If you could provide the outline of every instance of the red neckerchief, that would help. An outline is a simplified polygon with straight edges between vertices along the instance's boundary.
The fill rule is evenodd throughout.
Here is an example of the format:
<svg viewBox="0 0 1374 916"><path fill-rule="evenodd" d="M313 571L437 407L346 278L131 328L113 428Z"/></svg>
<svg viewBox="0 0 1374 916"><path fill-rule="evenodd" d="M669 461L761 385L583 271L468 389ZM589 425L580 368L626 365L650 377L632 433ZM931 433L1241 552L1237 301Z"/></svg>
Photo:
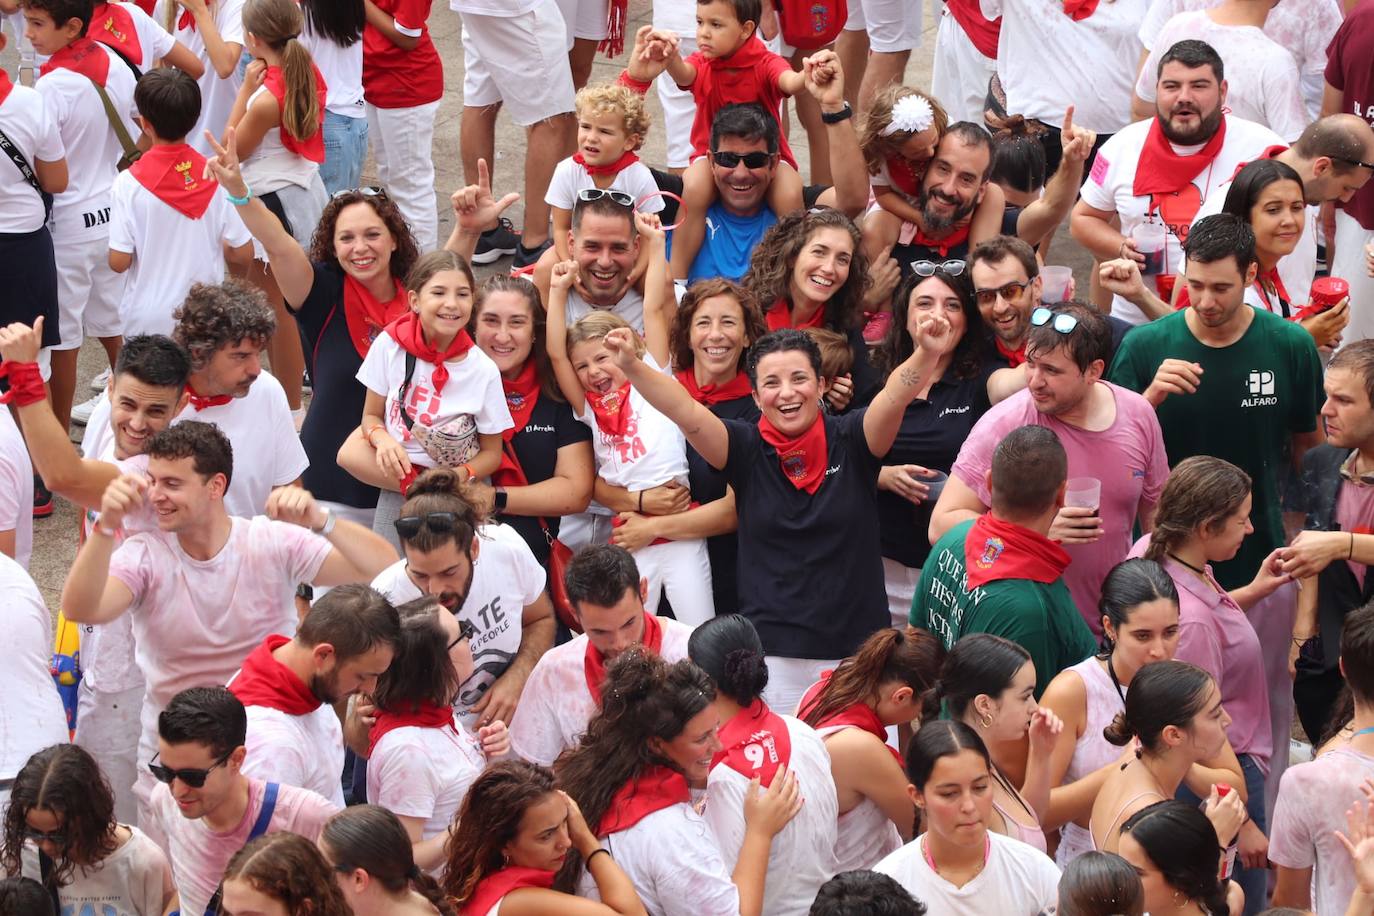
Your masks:
<svg viewBox="0 0 1374 916"><path fill-rule="evenodd" d="M588 391L585 396L588 405L592 411L598 428L607 435L617 438L622 437L626 431L631 414L630 407L630 386L628 380L618 388L603 394Z"/></svg>
<svg viewBox="0 0 1374 916"><path fill-rule="evenodd" d="M1226 118L1223 117L1216 132L1198 152L1191 155L1182 156L1176 153L1162 131L1158 118L1152 120L1139 160L1133 183L1133 195L1139 197L1175 194L1191 183L1212 162L1222 149L1226 133ZM1153 200L1149 211L1157 210L1159 203Z"/></svg>
<svg viewBox="0 0 1374 916"><path fill-rule="evenodd" d="M13 88L13 83L7 71L0 69L0 104L3 104Z"/></svg>
<svg viewBox="0 0 1374 916"><path fill-rule="evenodd" d="M915 224L916 229L911 245L925 247L937 252L941 258L946 257L951 249L968 240L972 221L968 221L960 226L956 227L946 236L940 239L936 239L927 235L920 224Z"/></svg>
<svg viewBox="0 0 1374 916"><path fill-rule="evenodd" d="M816 724L816 728L843 726L856 727L878 738L899 763L904 765L901 753L895 748L887 744L887 730L874 709L866 704L859 702L830 714ZM808 688L798 706L798 715L805 717L807 709L817 703L827 687L833 674L833 669L822 672L820 680Z"/></svg>
<svg viewBox="0 0 1374 916"><path fill-rule="evenodd" d="M318 107L318 116L314 131L304 138L297 138L291 135L283 122L279 124L280 143L283 147L310 161L323 164L325 157L323 130L326 107L327 85L319 69L312 63ZM270 66L264 71L263 85L279 104L279 110L284 111L286 87L285 78L281 67Z"/></svg>
<svg viewBox="0 0 1374 916"><path fill-rule="evenodd" d="M910 197L914 198L918 196L920 191L920 180L924 173L924 168L919 176L908 159L898 154L894 154L885 157L886 166L893 187Z"/></svg>
<svg viewBox="0 0 1374 916"><path fill-rule="evenodd" d="M770 786L779 767L790 766L790 735L784 720L767 706L762 699L757 699L751 706L739 713L719 728L718 737L722 747L712 758L712 767L723 762L728 766L747 778L758 776L763 787Z"/></svg>
<svg viewBox="0 0 1374 916"><path fill-rule="evenodd" d="M1026 358L1026 343L1024 340L1021 347L1016 350L1012 350L1006 347L1002 340L994 336L994 340L997 352L1007 360L1010 368L1016 368L1025 362Z"/></svg>
<svg viewBox="0 0 1374 916"><path fill-rule="evenodd" d="M507 866L487 876L478 883L460 911L460 916L485 916L504 896L517 889L527 887L552 888L556 872L518 866Z"/></svg>
<svg viewBox="0 0 1374 916"><path fill-rule="evenodd" d="M290 716L301 716L314 712L322 703L296 673L273 657L272 652L291 640L282 635L270 635L247 656L238 674L227 688L246 706L261 706L278 710Z"/></svg>
<svg viewBox="0 0 1374 916"><path fill-rule="evenodd" d="M109 53L99 44L90 38L83 36L77 38L51 56L40 69L40 75L46 75L58 68L68 69L87 77L104 88L107 79L110 60Z"/></svg>
<svg viewBox="0 0 1374 916"><path fill-rule="evenodd" d="M1279 301L1279 314L1286 319L1291 317L1290 305L1292 301L1287 292L1277 267L1256 276L1255 287L1264 302L1268 305L1270 298L1265 286L1266 281L1272 286Z"/></svg>
<svg viewBox="0 0 1374 916"><path fill-rule="evenodd" d="M405 287L401 280L393 277L394 295L388 302L379 302L362 282L345 273L343 287L343 306L349 337L360 357L365 358L374 340L380 332L409 311Z"/></svg>
<svg viewBox="0 0 1374 916"><path fill-rule="evenodd" d="M784 298L779 298L770 306L765 315L769 330L773 331L795 327L799 329L824 327L825 308L823 304L813 315L800 325L794 325L791 311L788 301Z"/></svg>
<svg viewBox="0 0 1374 916"><path fill-rule="evenodd" d="M814 495L824 481L828 457L827 440L823 416L819 412L811 426L800 435L790 439L775 429L765 416L760 416L758 426L762 439L776 450L779 465L785 478L795 487Z"/></svg>
<svg viewBox="0 0 1374 916"><path fill-rule="evenodd" d="M369 733L369 757L373 756L376 747L382 737L390 731L401 727L414 726L425 728L434 728L453 727L455 722L451 705L438 705L422 701L414 711L406 712L377 709L375 721Z"/></svg>
<svg viewBox="0 0 1374 916"><path fill-rule="evenodd" d="M640 161L635 151L626 151L614 162L604 165L593 165L586 163L582 153L578 151L573 156L574 161L585 169L590 176L616 175L631 165Z"/></svg>
<svg viewBox="0 0 1374 916"><path fill-rule="evenodd" d="M605 679L606 665L604 658L588 639L584 660L584 674L587 687L595 703L599 707L601 703L601 687ZM663 628L658 618L644 611L644 631L640 645L646 650L655 654L661 654L663 635Z"/></svg>
<svg viewBox="0 0 1374 916"><path fill-rule="evenodd" d="M514 379L501 379L513 425L502 433L503 445L500 467L491 475L494 486L525 486L528 481L520 465L512 444L514 436L525 429L531 418L541 392L535 359L530 356Z"/></svg>
<svg viewBox="0 0 1374 916"><path fill-rule="evenodd" d="M965 566L968 590L994 581L1021 579L1047 584L1059 580L1071 559L1060 545L1027 528L995 517L990 513L984 513L977 518L967 533L965 543Z"/></svg>
<svg viewBox="0 0 1374 916"><path fill-rule="evenodd" d="M1232 182L1242 169L1251 162L1272 159L1276 158L1280 154L1286 151L1289 147L1285 145L1272 145L1264 150L1261 154L1254 159L1239 163L1231 177Z"/></svg>
<svg viewBox="0 0 1374 916"><path fill-rule="evenodd" d="M205 177L206 158L186 143L166 145L153 145L127 170L140 184L157 198L183 215L194 220L201 218L208 208L218 187L215 179Z"/></svg>
<svg viewBox="0 0 1374 916"><path fill-rule="evenodd" d="M197 30L194 17L189 8L184 9L178 20L177 25L178 30L188 29L193 32Z"/></svg>
<svg viewBox="0 0 1374 916"><path fill-rule="evenodd" d="M724 384L719 385L712 383L697 385L695 374L691 368L675 373L675 377L695 401L705 406L710 406L748 396L753 392L747 375L743 370L739 370L734 378Z"/></svg>
<svg viewBox="0 0 1374 916"><path fill-rule="evenodd" d="M188 381L187 390L190 406L197 411L202 411L214 407L226 405L233 400L233 396L225 394L209 396L200 395Z"/></svg>
<svg viewBox="0 0 1374 916"><path fill-rule="evenodd" d="M1080 21L1089 17L1094 13L1100 0L1063 0L1063 12L1075 21Z"/></svg>
<svg viewBox="0 0 1374 916"><path fill-rule="evenodd" d="M690 789L684 774L664 766L650 765L615 792L597 828L597 836L602 837L630 828L649 815L673 805L690 802Z"/></svg>
<svg viewBox="0 0 1374 916"><path fill-rule="evenodd" d="M402 349L418 358L431 363L433 367L432 376L433 387L436 392L441 392L449 379L449 373L445 364L448 360L463 356L474 345L466 329L459 331L445 351L441 352L434 348L425 338L421 321L417 313L409 311L394 320L386 327L386 331Z"/></svg>
<svg viewBox="0 0 1374 916"><path fill-rule="evenodd" d="M142 60L142 49L132 17L129 12L118 3L97 2L93 10L87 35L96 41L114 48L136 64Z"/></svg>

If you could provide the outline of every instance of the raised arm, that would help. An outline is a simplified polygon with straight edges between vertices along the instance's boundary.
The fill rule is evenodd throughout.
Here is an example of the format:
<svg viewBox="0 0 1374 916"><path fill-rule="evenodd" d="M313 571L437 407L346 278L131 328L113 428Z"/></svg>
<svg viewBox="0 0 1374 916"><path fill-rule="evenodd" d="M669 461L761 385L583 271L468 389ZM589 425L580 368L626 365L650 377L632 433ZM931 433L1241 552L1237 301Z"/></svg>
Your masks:
<svg viewBox="0 0 1374 916"><path fill-rule="evenodd" d="M461 188L452 194L451 201L455 215L454 229L444 247L470 261L483 227L493 225L504 211L519 199L520 195L512 191L499 200L493 198L488 164L485 159L478 159L478 183Z"/></svg>
<svg viewBox="0 0 1374 916"><path fill-rule="evenodd" d="M1085 164L1097 139L1095 132L1072 124L1073 105L1066 110L1062 135L1064 139L1063 153L1060 166L1046 184L1042 197L1023 209L1017 218L1016 235L1034 247L1053 232L1072 210L1077 198L1078 190L1082 183Z"/></svg>
<svg viewBox="0 0 1374 916"><path fill-rule="evenodd" d="M825 125L829 148L830 163L834 186L823 193L817 203L833 207L856 219L866 209L870 192L869 177L866 169L862 167L863 158L854 125L854 120L852 116ZM806 89L816 100L823 115L838 115L846 110L844 74L835 51L821 50L802 61Z"/></svg>
<svg viewBox="0 0 1374 916"><path fill-rule="evenodd" d="M264 514L271 519L288 522L320 534L328 540L332 549L313 580L313 585L330 586L370 581L398 559L396 551L384 537L363 526L334 516L331 530L323 531L331 517L316 501L310 492L296 486L285 486L273 490L268 499Z"/></svg>
<svg viewBox="0 0 1374 916"><path fill-rule="evenodd" d="M556 263L552 271L547 302L546 337L546 347L555 376L561 392L572 408L579 418L585 409L585 392L572 365L567 348L567 330L566 307L568 294L578 275L578 266L576 261L569 260Z"/></svg>
<svg viewBox="0 0 1374 916"><path fill-rule="evenodd" d="M205 47L205 52L219 79L227 79L232 76L238 64L243 47L238 43L225 42L220 33L206 0L174 0L181 6L190 12L194 20L195 27L201 36Z"/></svg>
<svg viewBox="0 0 1374 916"><path fill-rule="evenodd" d="M145 479L132 475L124 475L111 482L102 498L99 517L92 529L92 534L80 548L63 585L61 600L64 615L74 623L98 624L111 622L128 610L134 599L133 592L122 582L109 575L110 561L116 547L116 536L125 515L143 505L147 484Z"/></svg>
<svg viewBox="0 0 1374 916"><path fill-rule="evenodd" d="M863 421L864 433L870 452L879 459L887 454L895 439L906 409L933 372L941 354L952 349L957 341L948 320L941 315L932 314L920 318L915 349L911 355L893 370L883 388L867 409Z"/></svg>
<svg viewBox="0 0 1374 916"><path fill-rule="evenodd" d="M643 309L646 349L660 367L667 367L671 360L669 342L669 317L665 313L665 303L671 287L667 282L668 268L666 257L666 239L658 215L636 211L634 217L637 231L642 240L647 240L648 264L645 276Z"/></svg>

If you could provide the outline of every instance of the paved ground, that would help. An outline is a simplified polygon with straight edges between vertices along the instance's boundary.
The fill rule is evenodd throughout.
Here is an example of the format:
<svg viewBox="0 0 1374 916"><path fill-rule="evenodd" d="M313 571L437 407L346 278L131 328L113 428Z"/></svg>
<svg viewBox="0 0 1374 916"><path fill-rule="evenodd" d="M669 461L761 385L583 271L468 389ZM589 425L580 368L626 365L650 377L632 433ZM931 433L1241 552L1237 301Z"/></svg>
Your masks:
<svg viewBox="0 0 1374 916"><path fill-rule="evenodd" d="M450 191L464 184L458 147L463 65L459 18L442 2L436 2L429 29L444 59L446 91L437 119L434 147L437 186L436 203L441 215L440 238L447 237L452 222L446 199ZM30 570L50 606L55 612L63 580L74 556L79 515L74 507L59 498L56 512L49 519L35 521L33 553ZM498 195L511 190L521 191L524 154L524 133L502 115L498 122L494 186ZM906 73L909 85L929 86L935 26L932 18L925 27L925 47L914 52ZM1063 227L1054 260L1074 265L1081 289L1085 288L1087 259L1068 239ZM103 350L92 340L82 351L80 363L81 395L87 394L84 383L104 367ZM663 162L664 141L661 120L656 122L641 154L649 164ZM630 0L627 34L632 35L637 28L650 20L650 0ZM614 80L625 62L598 58L592 74L592 81ZM794 127L792 144L805 174L808 150L798 128ZM0 57L0 62L13 73L16 57L12 44ZM655 93L648 94L655 117L660 114ZM520 226L519 203L507 214ZM502 261L494 269L508 269L508 262ZM479 276L494 268L478 268ZM691 2L687 0L660 0L664 2ZM74 437L79 439L81 429L76 427Z"/></svg>

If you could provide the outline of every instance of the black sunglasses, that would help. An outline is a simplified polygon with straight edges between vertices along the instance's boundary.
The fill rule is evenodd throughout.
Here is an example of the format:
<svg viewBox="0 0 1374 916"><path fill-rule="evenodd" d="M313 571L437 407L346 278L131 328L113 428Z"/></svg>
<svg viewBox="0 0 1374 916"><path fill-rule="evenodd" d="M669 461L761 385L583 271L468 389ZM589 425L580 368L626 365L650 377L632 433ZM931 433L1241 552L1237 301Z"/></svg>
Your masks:
<svg viewBox="0 0 1374 916"><path fill-rule="evenodd" d="M613 189L584 188L577 193L578 200L584 202L593 202L607 197L616 204L628 208L632 207L634 203L633 196L625 192Z"/></svg>
<svg viewBox="0 0 1374 916"><path fill-rule="evenodd" d="M388 198L385 188L378 186L360 186L362 187L342 189L334 193L330 199L337 199L344 196L352 194L358 194L370 198Z"/></svg>
<svg viewBox="0 0 1374 916"><path fill-rule="evenodd" d="M742 154L725 151L713 151L711 155L716 165L728 169L734 169L742 162L748 169L758 169L766 167L776 154L758 151Z"/></svg>
<svg viewBox="0 0 1374 916"><path fill-rule="evenodd" d="M1335 160L1352 166L1357 166L1372 170L1374 170L1374 164L1355 159L1343 157L1329 157Z"/></svg>
<svg viewBox="0 0 1374 916"><path fill-rule="evenodd" d="M975 297L978 304L984 306L993 304L999 296L1003 299L1009 301L1020 297L1031 283L1011 282L996 288L981 288L975 290Z"/></svg>
<svg viewBox="0 0 1374 916"><path fill-rule="evenodd" d="M64 832L58 831L49 833L37 830L31 827L26 826L23 832L24 837L37 843L48 842L58 847L65 847L67 838Z"/></svg>
<svg viewBox="0 0 1374 916"><path fill-rule="evenodd" d="M447 649L450 650L460 642L466 640L470 640L475 636L476 632L474 625L467 620L463 619L458 619L459 631L459 636L448 644Z"/></svg>
<svg viewBox="0 0 1374 916"><path fill-rule="evenodd" d="M447 533L454 530L459 518L458 514L453 512L432 512L419 516L405 516L396 518L393 523L398 535L406 540L412 538L418 534L422 526L426 526L435 533Z"/></svg>
<svg viewBox="0 0 1374 916"><path fill-rule="evenodd" d="M919 260L911 262L910 266L916 275L923 278L932 277L938 270L954 277L962 275L966 268L966 261L961 259L951 259L940 262L928 260Z"/></svg>
<svg viewBox="0 0 1374 916"><path fill-rule="evenodd" d="M149 761L148 767L153 776L160 782L170 785L175 780L179 780L191 788L199 788L203 787L211 771L223 765L232 755L232 749L214 762L210 767L202 769L173 769Z"/></svg>

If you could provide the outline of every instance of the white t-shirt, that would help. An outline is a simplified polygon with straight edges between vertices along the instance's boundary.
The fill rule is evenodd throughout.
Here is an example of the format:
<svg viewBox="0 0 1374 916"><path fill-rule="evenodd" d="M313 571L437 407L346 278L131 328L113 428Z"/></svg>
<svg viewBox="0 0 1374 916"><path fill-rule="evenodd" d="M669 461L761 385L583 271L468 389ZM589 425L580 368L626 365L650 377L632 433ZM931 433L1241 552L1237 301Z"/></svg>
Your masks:
<svg viewBox="0 0 1374 916"><path fill-rule="evenodd" d="M525 760L549 767L562 751L577 744L597 708L587 687L584 665L588 642L587 636L583 634L546 652L536 664L527 681L510 727L513 753ZM669 663L687 658L687 645L692 628L668 618L657 618L663 630L661 657Z"/></svg>
<svg viewBox="0 0 1374 916"><path fill-rule="evenodd" d="M1292 54L1257 27L1222 25L1213 21L1206 11L1178 13L1163 26L1137 80L1134 94L1144 101L1155 103L1159 60L1176 42L1187 39L1201 40L1213 47L1222 58L1227 86L1226 104L1232 115L1268 126L1290 143L1297 140L1309 121L1302 96L1297 64Z"/></svg>
<svg viewBox="0 0 1374 916"><path fill-rule="evenodd" d="M1133 185L1139 159L1154 119L1133 122L1108 140L1099 151L1090 174L1081 188L1081 197L1090 207L1115 213L1120 217L1122 233L1128 237L1136 226L1145 221L1148 211L1152 209L1151 198L1134 196ZM1199 203L1232 177L1238 166L1255 158L1272 145L1285 145L1282 139L1269 128L1240 118L1226 116L1226 135L1220 151L1211 163L1200 171L1193 181ZM1170 213L1167 200L1164 212L1155 211L1155 219L1162 215L1168 228L1164 264L1165 274L1177 274L1183 262L1180 235L1185 238L1195 212ZM1113 298L1112 315L1134 324L1144 323L1146 318L1137 308L1117 295ZM1201 147L1175 148L1181 153Z"/></svg>
<svg viewBox="0 0 1374 916"><path fill-rule="evenodd" d="M326 110L338 115L354 118L365 118L362 81L363 45L361 33L357 41L345 48L326 36L316 34L310 24L309 14L305 15L305 25L300 38L326 82Z"/></svg>
<svg viewBox="0 0 1374 916"><path fill-rule="evenodd" d="M477 535L480 540L470 589L458 616L472 624L476 632L470 643L474 664L472 673L461 685L455 703L455 713L468 728L474 727L477 717L468 711L506 670L519 650L522 641L524 608L535 603L544 592L546 573L516 529L497 523L488 523L479 527ZM423 594L406 573L406 562L403 558L380 573L370 584L396 605L420 598Z"/></svg>
<svg viewBox="0 0 1374 916"><path fill-rule="evenodd" d="M59 898L65 913L81 916L96 914L100 916L160 916L173 889L171 869L166 856L160 847L137 827L124 825L131 832L129 839L92 869L76 868L70 881L59 888ZM27 877L41 881L41 871L37 847L26 841L22 854L22 873Z"/></svg>
<svg viewBox="0 0 1374 916"><path fill-rule="evenodd" d="M283 388L277 379L264 369L251 386L247 394L226 404L199 411L188 403L175 421L190 419L213 423L227 436L233 449L233 475L223 503L229 514L248 518L263 512L272 489L292 482L302 475L309 462L295 427Z"/></svg>
<svg viewBox="0 0 1374 916"><path fill-rule="evenodd" d="M632 826L603 838L602 844L629 878L650 916L738 916L740 904L738 890L730 878L734 863L724 859L708 824L688 803L678 803L649 814ZM599 900L597 887L589 872L584 871L579 882L578 895ZM765 906L764 912L774 913Z"/></svg>
<svg viewBox="0 0 1374 916"><path fill-rule="evenodd" d="M246 756L242 770L247 775L266 781L274 781L311 790L341 809L344 805L341 782L345 758L341 725L333 708L326 704L305 715L294 716L273 708L255 705L246 707L247 719Z"/></svg>
<svg viewBox="0 0 1374 916"><path fill-rule="evenodd" d="M175 534L159 531L134 534L116 549L110 561L110 574L134 594L129 611L133 617L137 659L148 683L147 703L160 710L180 691L192 686L226 683L253 649L271 634L293 635L299 623L294 598L297 584L312 581L332 549L327 540L301 527L259 516L250 520L232 516L230 538L214 557L204 561L192 559L182 550Z"/></svg>
<svg viewBox="0 0 1374 916"><path fill-rule="evenodd" d="M54 197L52 227L55 239L64 237L85 239L106 236L108 232L110 193L123 149L110 123L100 96L90 78L66 68L57 68L38 78L35 87L44 99L48 116L57 124L66 152L68 183L66 190ZM115 53L102 44L98 46L110 58L105 89L116 111L121 113L130 137L136 142L141 132L131 119L137 113L133 98L135 81L129 68Z"/></svg>
<svg viewBox="0 0 1374 916"><path fill-rule="evenodd" d="M385 421L388 434L403 444L411 461L423 467L459 467L478 453L478 434L500 434L513 425L497 365L477 346L470 347L463 359L445 362L449 376L441 392L435 390L432 364L417 357L405 407L415 424L407 430L396 397L405 381L406 352L385 332L376 338L355 377L371 392L385 396Z"/></svg>
<svg viewBox="0 0 1374 916"><path fill-rule="evenodd" d="M1311 761L1291 767L1282 776L1274 810L1270 834L1270 858L1276 865L1294 869L1313 868L1314 912L1321 913L1344 913L1357 886L1350 857L1333 831L1347 831L1346 812L1360 796L1360 785L1365 779L1374 778L1374 758L1343 745Z"/></svg>
<svg viewBox="0 0 1374 916"><path fill-rule="evenodd" d="M591 429L598 476L610 484L632 490L643 490L675 481L684 486L688 485L685 435L677 424L655 408L631 385L629 392L629 419L623 436L612 436L601 429L589 404L585 406L579 420ZM660 367L647 352L643 361L656 371L670 376L672 370Z"/></svg>
<svg viewBox="0 0 1374 916"><path fill-rule="evenodd" d="M1067 106L1075 106L1074 122L1104 135L1119 131L1129 123L1131 90L1141 50L1137 30L1149 0L1116 0L1099 4L1091 16L1077 23L1064 13L1062 0L980 0L981 13L988 19L1003 16L995 69L1006 92L1006 109L1060 128Z"/></svg>
<svg viewBox="0 0 1374 916"><path fill-rule="evenodd" d="M583 299L575 288L569 290L566 306L566 317L567 325L570 329L578 320L597 311L610 311L620 317L638 333L642 335L644 331L643 296L631 285L625 291L620 300L611 307L594 306Z"/></svg>
<svg viewBox="0 0 1374 916"><path fill-rule="evenodd" d="M207 128L217 137L223 137L242 80L237 63L229 76L221 80L211 63L199 28L181 28L182 8L178 5L173 12L174 37L205 63L205 71L198 81L201 92L201 113L196 125L185 140L207 157L215 153L203 136ZM243 45L245 31L241 20L245 0L208 0L213 20L224 44ZM158 0L152 16L159 22L166 22L166 3L175 4L174 0Z"/></svg>
<svg viewBox="0 0 1374 916"><path fill-rule="evenodd" d="M24 569L28 569L32 545L33 507L33 469L23 437L8 409L0 411L0 531L13 531L15 538L15 559Z"/></svg>
<svg viewBox="0 0 1374 916"><path fill-rule="evenodd" d="M253 240L235 209L220 192L214 194L208 207L199 219L191 219L158 198L127 171L118 175L113 183L109 245L112 250L134 255L120 308L125 337L140 334L171 334L176 323L172 315L194 283L218 284L224 279L225 265L222 246L239 247Z"/></svg>
<svg viewBox="0 0 1374 916"><path fill-rule="evenodd" d="M35 168L35 161L54 162L64 158L66 151L56 120L49 115L43 95L33 88L15 84L10 93L0 105L0 129L24 155L31 168ZM5 168L0 168L0 233L28 233L42 228L45 212L41 198L6 156L0 163Z"/></svg>
<svg viewBox="0 0 1374 916"><path fill-rule="evenodd" d="M279 123L266 131L258 145L241 163L243 178L260 195L269 194L291 186L309 190L318 173L319 164L284 145L282 138L282 127ZM270 94L266 86L260 86L250 97L247 104L250 108L264 93Z"/></svg>
<svg viewBox="0 0 1374 916"><path fill-rule="evenodd" d="M902 838L886 812L872 799L865 797L854 807L838 816L835 856L837 860L837 872L868 868L902 847ZM831 725L816 730L822 738L855 726L845 725Z"/></svg>
<svg viewBox="0 0 1374 916"><path fill-rule="evenodd" d="M217 833L208 828L202 819L190 819L182 816L168 786L160 783L155 787L150 803L153 815L164 832L176 886L180 896L181 916L201 916L222 879L230 858L245 845L261 810L266 786L263 781L249 777L249 804L240 822L228 832ZM281 785L266 833L292 832L316 843L326 821L338 811L337 807L315 793L296 787Z"/></svg>
<svg viewBox="0 0 1374 916"><path fill-rule="evenodd" d="M0 702L0 779L13 778L33 753L55 744L67 743L69 739L65 713L49 668L53 644L52 618L36 586L25 570L9 557L0 553L0 595L4 596L2 618L6 650L0 654L0 683L5 685L4 702Z"/></svg>
<svg viewBox="0 0 1374 916"><path fill-rule="evenodd" d="M805 803L794 819L772 839L762 912L779 916L806 916L821 886L840 870L835 858L837 823L837 800L829 755L820 736L803 722L790 716L781 716L787 727L791 747L788 771L797 778ZM745 836L744 801L751 779L723 762L713 767L708 778L704 818L710 827L725 863L736 862Z"/></svg>
<svg viewBox="0 0 1374 916"><path fill-rule="evenodd" d="M144 74L154 68L154 64L167 55L175 47L176 39L154 19L135 3L118 2L118 6L127 12L134 26L141 53L139 59L132 61ZM88 35L94 39L96 30L105 27L105 21L93 21L89 26Z"/></svg>
<svg viewBox="0 0 1374 916"><path fill-rule="evenodd" d="M549 0L449 0L449 8L455 12L503 18L513 18L531 11Z"/></svg>
<svg viewBox="0 0 1374 916"><path fill-rule="evenodd" d="M1029 845L999 834L987 832L991 843L988 861L984 869L963 887L956 888L930 868L922 851L923 837L912 841L879 862L872 870L892 877L932 912L948 916L982 916L991 912L1003 916L1035 916L1056 904L1060 871L1044 853Z"/></svg>
<svg viewBox="0 0 1374 916"><path fill-rule="evenodd" d="M367 797L370 802L385 808L399 816L423 818L422 839L429 839L445 831L453 821L469 787L486 766L486 759L476 738L459 723L456 728L430 728L407 726L388 731L378 742L367 762Z"/></svg>
<svg viewBox="0 0 1374 916"><path fill-rule="evenodd" d="M1308 303L1311 285L1315 276L1317 253L1316 227L1319 219L1319 206L1308 206L1302 234L1294 250L1279 261L1278 271L1285 288L1291 297L1290 303L1294 310ZM1193 223L1206 216L1220 213L1231 184L1228 180L1210 193L1204 201ZM1251 284L1246 290L1246 301L1255 306L1269 310L1261 300L1258 293Z"/></svg>
<svg viewBox="0 0 1374 916"><path fill-rule="evenodd" d="M549 184L544 203L566 210L572 210L577 202L577 194L580 190L597 188L596 184L586 168L569 157L558 163ZM659 189L649 168L641 162L635 162L615 175L609 188L628 193L634 198L637 209L649 213L658 213L664 208L664 198L659 195Z"/></svg>

